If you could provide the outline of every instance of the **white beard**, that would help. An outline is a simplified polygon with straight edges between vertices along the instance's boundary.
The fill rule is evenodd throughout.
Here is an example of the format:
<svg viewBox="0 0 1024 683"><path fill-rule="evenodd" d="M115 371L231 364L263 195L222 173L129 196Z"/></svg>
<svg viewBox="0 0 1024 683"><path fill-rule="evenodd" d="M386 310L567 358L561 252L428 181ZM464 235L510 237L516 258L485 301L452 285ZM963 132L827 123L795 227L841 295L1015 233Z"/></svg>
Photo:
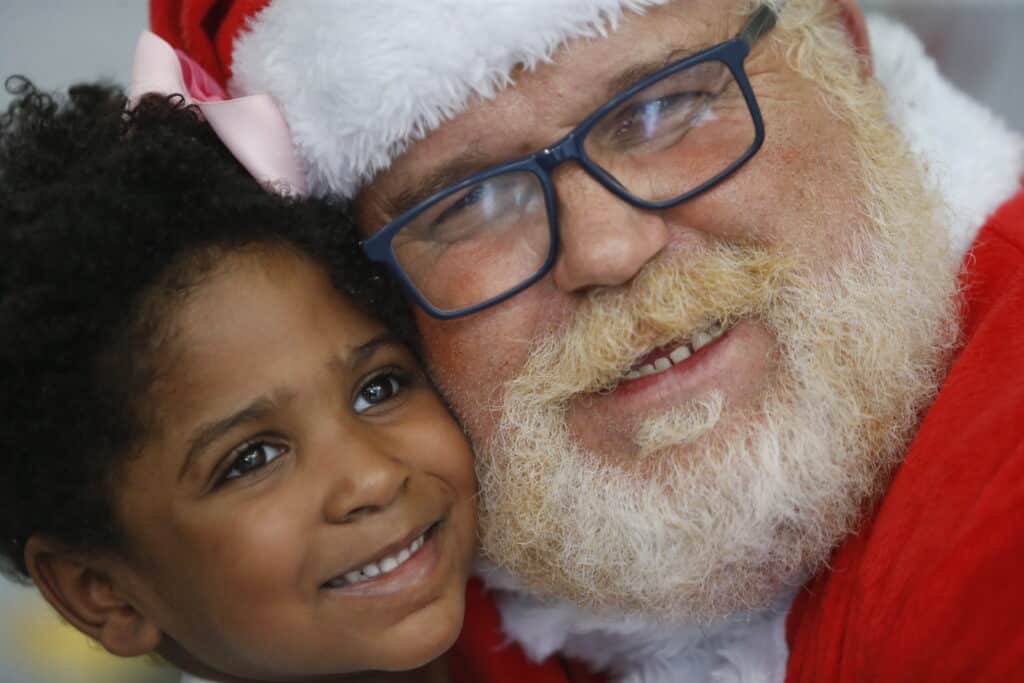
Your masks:
<svg viewBox="0 0 1024 683"><path fill-rule="evenodd" d="M785 591L770 607L750 613L738 613L710 624L681 621L639 614L625 615L583 609L565 600L536 597L508 573L485 565L481 572L487 584L497 590L506 633L523 646L528 655L538 661L558 651L612 674L613 680L631 683L726 682L765 683L783 680L787 655L783 624L792 593ZM1024 171L1024 147L1019 137L1009 132L991 114L953 89L938 74L933 63L925 57L920 43L906 29L881 18L870 18L877 75L891 93L891 117L905 131L915 152L926 161L930 181L948 201L951 213L949 230L956 257L964 255L985 218L1018 189L1018 180ZM969 139L970 150L957 150L949 142ZM935 118L936 111L944 111L944 118Z"/></svg>
<svg viewBox="0 0 1024 683"><path fill-rule="evenodd" d="M873 227L858 250L868 255L821 274L784 251L720 244L710 249L666 253L623 288L595 292L581 304L572 323L533 347L521 373L505 385L498 426L489 440L478 439L481 539L484 554L548 597L562 597L596 610L709 620L771 604L783 590L796 590L855 526L899 462L924 406L933 398L955 341L955 269L932 224L933 206L913 201L913 174L899 175L882 204L891 207L891 222ZM632 436L634 448L611 458L583 447L569 429L567 415L572 401L616 383L636 360L676 339L684 339L706 320L757 320L771 330L778 347L777 366L753 407L733 407L715 391L621 429Z"/></svg>

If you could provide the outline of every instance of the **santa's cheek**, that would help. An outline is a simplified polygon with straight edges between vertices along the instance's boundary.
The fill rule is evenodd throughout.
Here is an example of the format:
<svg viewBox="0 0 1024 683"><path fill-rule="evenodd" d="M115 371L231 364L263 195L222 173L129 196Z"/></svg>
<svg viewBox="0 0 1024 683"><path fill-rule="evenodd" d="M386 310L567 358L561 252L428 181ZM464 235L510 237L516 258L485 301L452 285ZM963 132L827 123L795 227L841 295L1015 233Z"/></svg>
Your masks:
<svg viewBox="0 0 1024 683"><path fill-rule="evenodd" d="M453 321L440 321L423 314L418 315L417 321L431 374L448 399L460 414L478 414L482 406L496 398L502 385L520 371L528 357L530 344L537 336L537 307L529 305L533 297L529 289L514 299L477 314Z"/></svg>

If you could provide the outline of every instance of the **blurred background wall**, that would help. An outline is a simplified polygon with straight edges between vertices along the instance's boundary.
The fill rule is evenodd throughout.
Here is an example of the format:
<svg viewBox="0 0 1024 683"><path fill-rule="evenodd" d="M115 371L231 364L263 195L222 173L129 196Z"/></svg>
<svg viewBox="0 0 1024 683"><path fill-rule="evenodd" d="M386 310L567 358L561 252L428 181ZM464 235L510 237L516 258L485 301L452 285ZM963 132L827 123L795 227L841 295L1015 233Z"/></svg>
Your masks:
<svg viewBox="0 0 1024 683"><path fill-rule="evenodd" d="M0 74L23 73L47 88L63 87L77 80L106 77L123 82L128 78L135 39L146 20L145 0L0 0ZM1024 0L860 0L868 9L880 9L907 22L920 34L946 74L964 90L986 102L1020 130L1024 130L1024 78L1020 73L1024 64ZM0 107L4 106L10 97L0 92Z"/></svg>
<svg viewBox="0 0 1024 683"><path fill-rule="evenodd" d="M124 83L128 78L135 39L147 21L145 0L0 0L0 78L14 73L27 75L45 89L61 88L79 80L105 78ZM1024 0L866 0L861 3L869 9L880 9L903 20L919 33L944 72L961 88L990 105L1020 131L1024 129ZM16 586L0 578L0 683L168 683L177 679L173 672L148 661L122 662L108 657L64 626L38 599L32 590ZM0 109L6 106L10 96L0 92Z"/></svg>

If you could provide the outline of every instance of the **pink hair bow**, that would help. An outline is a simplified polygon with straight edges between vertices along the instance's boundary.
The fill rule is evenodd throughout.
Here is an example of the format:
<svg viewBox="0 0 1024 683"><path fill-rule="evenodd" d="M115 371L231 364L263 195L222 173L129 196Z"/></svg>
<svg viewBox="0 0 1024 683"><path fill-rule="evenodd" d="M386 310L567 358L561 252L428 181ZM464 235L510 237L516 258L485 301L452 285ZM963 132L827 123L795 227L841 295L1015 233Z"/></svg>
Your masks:
<svg viewBox="0 0 1024 683"><path fill-rule="evenodd" d="M254 95L231 99L221 85L196 62L184 53L176 50L155 34L145 30L140 37L137 46L129 96L133 104L147 93L180 94L197 107L224 144L255 179L272 190L284 193L305 194L306 184L296 157L289 129L275 101L268 95Z"/></svg>

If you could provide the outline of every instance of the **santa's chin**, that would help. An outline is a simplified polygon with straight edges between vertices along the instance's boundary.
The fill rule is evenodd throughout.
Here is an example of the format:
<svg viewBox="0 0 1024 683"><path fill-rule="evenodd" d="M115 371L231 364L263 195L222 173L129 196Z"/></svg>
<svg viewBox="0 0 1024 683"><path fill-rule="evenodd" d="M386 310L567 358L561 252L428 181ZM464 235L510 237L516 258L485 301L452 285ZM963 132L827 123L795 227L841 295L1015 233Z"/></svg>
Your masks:
<svg viewBox="0 0 1024 683"><path fill-rule="evenodd" d="M561 447L557 429L529 439L549 443L547 454L558 453L558 461L525 463L530 456L518 449L514 469L501 478L491 469L489 482L505 492L500 498L489 494L483 513L485 551L501 559L527 586L593 610L615 610L665 617L683 614L698 620L769 606L781 593L800 584L817 558L847 527L849 513L827 509L822 500L809 501L806 490L831 491L840 500L851 497L840 482L828 481L831 471L779 462L795 451L773 439L768 429L746 430L731 427L724 398L716 394L648 421L634 437L643 446L631 466L611 465L562 436ZM516 500L532 500L532 515L521 523L506 513ZM797 538L787 523L798 519L794 526L817 530ZM544 492L521 490L542 481L550 483Z"/></svg>

